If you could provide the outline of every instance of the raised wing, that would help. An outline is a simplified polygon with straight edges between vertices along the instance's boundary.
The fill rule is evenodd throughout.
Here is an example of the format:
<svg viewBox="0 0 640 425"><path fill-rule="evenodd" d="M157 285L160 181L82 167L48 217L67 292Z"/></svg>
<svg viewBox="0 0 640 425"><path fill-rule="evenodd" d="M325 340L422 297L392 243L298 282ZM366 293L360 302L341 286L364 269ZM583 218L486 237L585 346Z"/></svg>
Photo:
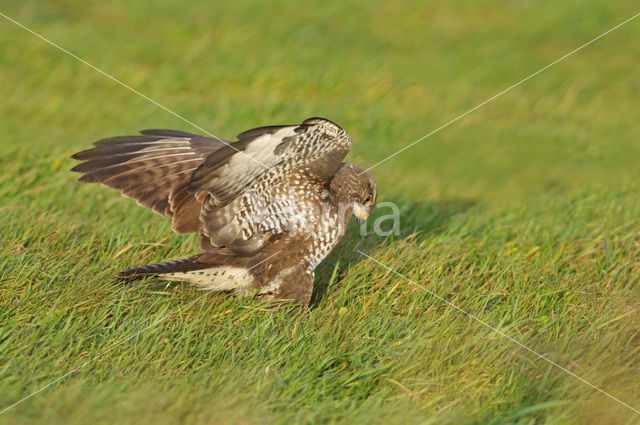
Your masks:
<svg viewBox="0 0 640 425"><path fill-rule="evenodd" d="M108 138L94 143L95 147L73 155L74 159L85 161L71 170L84 173L79 181L100 183L108 187L121 190L123 195L137 200L138 204L145 206L160 214L173 219L173 229L178 233L189 233L198 231L202 225L199 219L200 210L207 193L200 191L189 191L187 187L192 174L205 160L208 156L227 145L221 140L173 130L143 130L140 135Z"/></svg>
<svg viewBox="0 0 640 425"><path fill-rule="evenodd" d="M347 133L335 123L322 118L309 118L299 125L261 127L241 133L238 137L238 141L231 146L225 146L208 157L204 163L194 172L188 188L193 191L205 191L210 194L215 206L220 207L229 203L269 170L277 167L284 173L288 173L291 169L305 165L313 168L312 172L319 178L329 181L351 148L351 140Z"/></svg>
<svg viewBox="0 0 640 425"><path fill-rule="evenodd" d="M203 248L208 244L213 248L224 247L245 255L260 249L272 236L288 232L292 208L296 208L296 200L282 195L303 178L328 184L351 147L351 140L345 131L330 121L320 118L311 118L296 126L276 126L257 128L241 134L233 147L243 151L238 152L226 146L213 154L194 172L189 187L193 191L206 191L209 195L205 200L201 212Z"/></svg>

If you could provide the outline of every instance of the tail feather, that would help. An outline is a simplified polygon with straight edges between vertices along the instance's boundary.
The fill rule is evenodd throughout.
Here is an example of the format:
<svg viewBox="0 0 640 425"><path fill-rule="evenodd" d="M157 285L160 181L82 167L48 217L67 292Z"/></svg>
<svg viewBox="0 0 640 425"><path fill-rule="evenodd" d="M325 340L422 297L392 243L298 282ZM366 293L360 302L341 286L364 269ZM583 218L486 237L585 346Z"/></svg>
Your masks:
<svg viewBox="0 0 640 425"><path fill-rule="evenodd" d="M133 280L143 278L150 275L155 275L167 273L171 273L191 271L211 267L210 265L198 261L203 254L199 254L194 256L184 258L146 265L125 270L119 272L117 277L127 280Z"/></svg>

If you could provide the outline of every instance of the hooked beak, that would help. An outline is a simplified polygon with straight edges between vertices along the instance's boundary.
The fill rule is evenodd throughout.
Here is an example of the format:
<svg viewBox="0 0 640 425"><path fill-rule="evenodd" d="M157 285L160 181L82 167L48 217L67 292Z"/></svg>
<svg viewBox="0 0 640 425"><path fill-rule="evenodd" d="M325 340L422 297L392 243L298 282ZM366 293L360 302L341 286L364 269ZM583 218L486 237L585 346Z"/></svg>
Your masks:
<svg viewBox="0 0 640 425"><path fill-rule="evenodd" d="M364 224L369 214L367 210L363 205L358 203L354 203L353 208L353 213L357 221L358 225L360 225Z"/></svg>

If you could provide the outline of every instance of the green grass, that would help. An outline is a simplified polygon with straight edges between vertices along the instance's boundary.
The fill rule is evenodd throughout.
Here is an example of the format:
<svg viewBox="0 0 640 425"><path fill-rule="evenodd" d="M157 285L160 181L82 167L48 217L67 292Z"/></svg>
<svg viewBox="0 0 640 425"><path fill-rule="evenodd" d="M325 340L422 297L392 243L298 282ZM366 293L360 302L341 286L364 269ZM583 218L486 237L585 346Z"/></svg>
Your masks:
<svg viewBox="0 0 640 425"><path fill-rule="evenodd" d="M355 252L358 248L442 297L640 410L640 202L639 189L640 127L638 123L640 19L630 23L377 168L380 200L398 202L402 211L401 236L360 238L356 228L319 269L313 310L294 317L258 301L212 293L0 416L0 424L166 423L557 424L637 424L639 415ZM294 123L310 116L325 116L343 125L354 138L353 162L373 164L639 11L626 1L388 1L328 2L261 1L190 4L182 1L48 2L0 0L0 10L215 134L227 138L260 124ZM194 130L188 125L0 17L0 408L6 407L201 295L191 288L152 280L125 285L112 281L116 270L197 252L197 239L172 235L168 221L102 187L76 184L69 155L104 137L160 127Z"/></svg>

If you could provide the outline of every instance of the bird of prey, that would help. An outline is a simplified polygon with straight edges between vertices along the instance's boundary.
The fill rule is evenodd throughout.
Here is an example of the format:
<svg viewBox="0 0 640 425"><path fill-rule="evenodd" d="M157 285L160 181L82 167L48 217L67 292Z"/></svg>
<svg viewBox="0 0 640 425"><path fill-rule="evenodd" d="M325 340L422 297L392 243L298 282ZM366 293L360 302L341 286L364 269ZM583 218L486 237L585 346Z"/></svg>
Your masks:
<svg viewBox="0 0 640 425"><path fill-rule="evenodd" d="M298 125L282 125L261 127L242 132L234 143L175 130L143 130L140 135L108 138L95 142L93 148L73 155L74 159L85 161L71 170L82 173L80 181L98 183L121 191L123 196L136 199L139 204L172 219L172 229L179 234L199 233L201 253L189 257L132 268L119 273L121 278L132 279L153 275L162 279L185 281L202 290L234 291L243 295L258 294L274 299L290 300L306 307L311 299L315 268L336 246L344 235L353 214L360 224L367 218L377 199L377 187L373 176L361 166L342 162L351 147L351 138L340 126L324 118L311 118Z"/></svg>

